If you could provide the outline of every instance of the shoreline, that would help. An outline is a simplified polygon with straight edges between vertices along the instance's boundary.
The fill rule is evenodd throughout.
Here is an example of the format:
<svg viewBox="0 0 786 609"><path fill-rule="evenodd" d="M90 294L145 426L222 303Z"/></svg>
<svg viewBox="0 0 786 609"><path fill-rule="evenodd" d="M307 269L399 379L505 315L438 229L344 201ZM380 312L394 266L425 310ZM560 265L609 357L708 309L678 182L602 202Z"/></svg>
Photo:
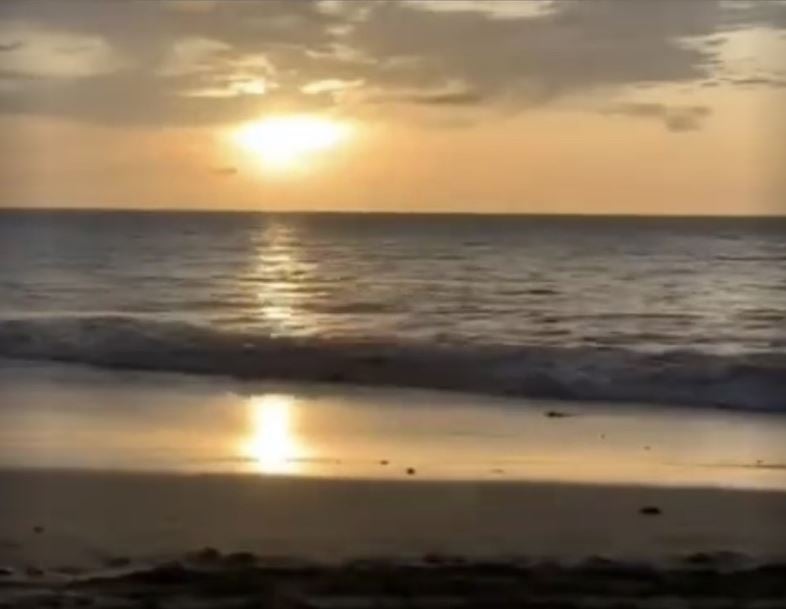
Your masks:
<svg viewBox="0 0 786 609"><path fill-rule="evenodd" d="M210 473L246 473L331 478L486 480L786 489L786 417L776 414L640 405L481 397L464 393L293 383L242 383L199 376L121 372L74 366L25 366L0 370L0 466L123 471Z"/></svg>
<svg viewBox="0 0 786 609"><path fill-rule="evenodd" d="M185 319L148 319L144 317L88 314L51 316L20 316L0 319L0 357L11 364L78 365L137 373L174 373L243 382L325 383L340 387L358 385L391 390L403 389L445 391L491 397L609 403L640 403L753 412L767 411L784 412L783 354L746 352L727 354L681 349L651 351L588 345L562 346L535 342L528 345L410 342L305 336L271 336L254 329L243 331L192 323Z"/></svg>
<svg viewBox="0 0 786 609"><path fill-rule="evenodd" d="M485 480L700 487L727 487L786 490L786 415L642 405L481 397L464 393L295 383L242 383L199 376L121 372L78 366L26 366L0 369L0 468L49 468L84 470L202 473L245 473L326 478L480 481Z"/></svg>

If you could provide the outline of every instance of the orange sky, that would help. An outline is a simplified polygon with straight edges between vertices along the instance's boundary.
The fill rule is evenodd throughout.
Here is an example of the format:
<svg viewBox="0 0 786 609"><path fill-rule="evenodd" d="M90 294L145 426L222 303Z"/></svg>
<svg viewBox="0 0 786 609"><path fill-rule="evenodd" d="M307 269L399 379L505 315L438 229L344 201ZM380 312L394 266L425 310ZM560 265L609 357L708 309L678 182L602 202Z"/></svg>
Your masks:
<svg viewBox="0 0 786 609"><path fill-rule="evenodd" d="M0 138L4 159L0 169L0 207L76 207L523 212L552 213L624 213L757 214L786 213L786 137L786 4L715 6L713 2L580 2L478 4L447 1L436 6L428 2L364 3L216 3L198 2L129 3L115 12L96 2L70 2L71 13L55 2L10 2L0 7ZM290 168L272 168L233 139L239 127L271 116L305 115L352 126L350 137L328 150L302 155Z"/></svg>

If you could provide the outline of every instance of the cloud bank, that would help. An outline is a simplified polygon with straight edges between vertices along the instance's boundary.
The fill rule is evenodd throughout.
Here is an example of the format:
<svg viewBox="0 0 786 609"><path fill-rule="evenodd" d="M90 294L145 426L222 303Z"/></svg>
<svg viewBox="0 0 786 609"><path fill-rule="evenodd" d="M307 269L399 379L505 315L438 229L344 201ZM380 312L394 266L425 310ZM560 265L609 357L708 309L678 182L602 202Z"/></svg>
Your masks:
<svg viewBox="0 0 786 609"><path fill-rule="evenodd" d="M647 87L706 84L723 72L723 36L749 28L786 29L786 2L744 2L664 0L543 0L539 2L507 2L342 0L239 2L188 0L113 3L81 0L5 0L0 6L0 113L46 114L115 125L186 125L235 122L278 109L297 110L378 108L383 105L516 111L561 100L601 95L608 99L604 113L658 120L673 132L698 129L711 110L704 107L679 107L656 100L632 103L624 95ZM784 74L758 72L725 76L727 85L781 87Z"/></svg>

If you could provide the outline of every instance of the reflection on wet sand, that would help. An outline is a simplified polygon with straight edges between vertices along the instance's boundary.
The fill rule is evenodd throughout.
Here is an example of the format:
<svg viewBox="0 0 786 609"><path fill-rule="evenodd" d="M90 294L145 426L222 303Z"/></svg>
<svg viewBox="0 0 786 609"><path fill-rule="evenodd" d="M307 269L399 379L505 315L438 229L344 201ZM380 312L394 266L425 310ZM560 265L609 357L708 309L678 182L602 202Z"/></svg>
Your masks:
<svg viewBox="0 0 786 609"><path fill-rule="evenodd" d="M301 462L306 457L302 443L295 432L295 418L294 397L282 394L268 394L252 397L248 403L248 417L251 434L243 444L243 455L253 460L255 469L261 473L270 474L290 474L299 473Z"/></svg>
<svg viewBox="0 0 786 609"><path fill-rule="evenodd" d="M786 488L786 418L776 415L615 405L611 406L500 399L450 393L274 383L239 383L227 380L161 375L126 375L84 368L46 368L20 365L0 372L0 467L41 467L203 472L224 472L347 478L442 480L555 480L567 482ZM576 416L552 417L549 412L565 412Z"/></svg>

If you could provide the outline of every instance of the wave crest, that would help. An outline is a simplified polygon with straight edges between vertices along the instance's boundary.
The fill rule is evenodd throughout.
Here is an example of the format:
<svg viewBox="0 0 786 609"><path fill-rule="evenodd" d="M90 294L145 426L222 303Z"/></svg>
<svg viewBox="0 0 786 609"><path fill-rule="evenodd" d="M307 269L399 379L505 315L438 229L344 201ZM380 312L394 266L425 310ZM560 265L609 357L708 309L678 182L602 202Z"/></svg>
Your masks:
<svg viewBox="0 0 786 609"><path fill-rule="evenodd" d="M0 319L0 357L55 361L140 370L226 375L244 379L269 379L351 383L453 390L500 395L576 400L625 401L786 411L786 353L778 352L728 356L684 350L650 354L615 348L562 348L531 345L515 346L445 346L315 338L275 338L256 333L231 332L180 322L163 322L129 317L95 316Z"/></svg>

